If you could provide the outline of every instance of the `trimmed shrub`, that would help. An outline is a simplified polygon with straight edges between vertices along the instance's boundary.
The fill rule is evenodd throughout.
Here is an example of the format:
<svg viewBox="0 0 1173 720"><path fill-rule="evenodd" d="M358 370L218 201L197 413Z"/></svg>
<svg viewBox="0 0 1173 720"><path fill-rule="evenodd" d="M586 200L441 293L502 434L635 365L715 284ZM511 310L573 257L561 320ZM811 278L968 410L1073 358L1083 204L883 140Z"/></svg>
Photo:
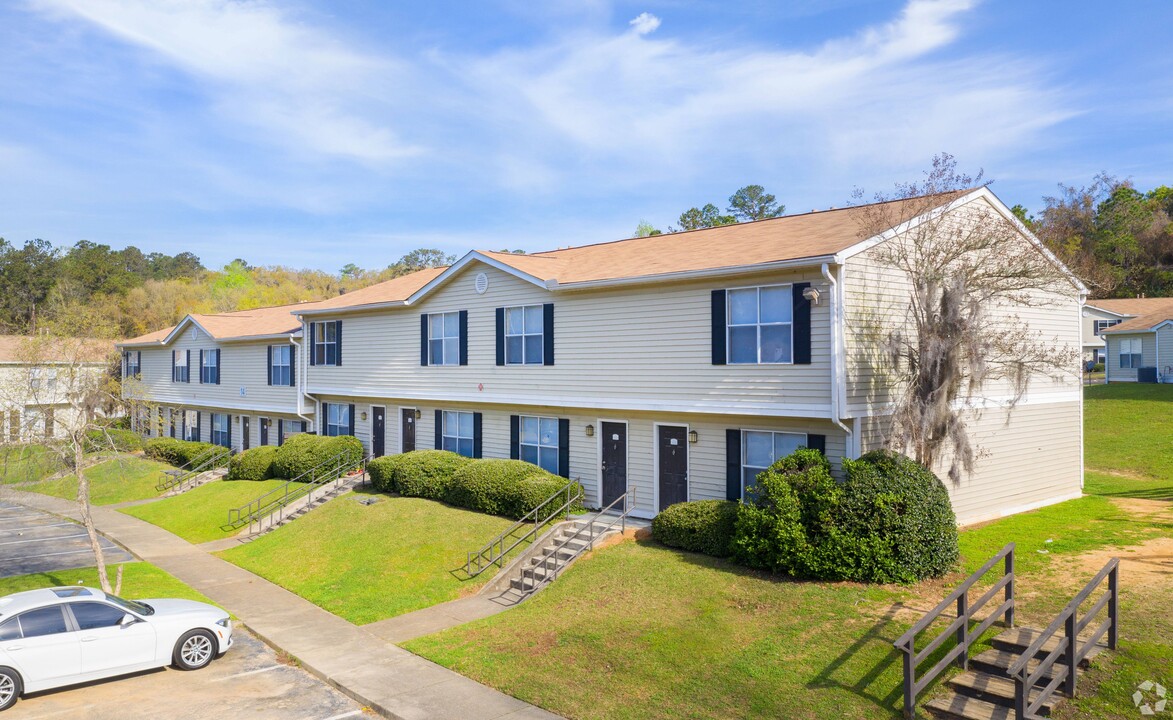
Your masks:
<svg viewBox="0 0 1173 720"><path fill-rule="evenodd" d="M320 464L340 455L348 467L357 467L361 462L364 456L364 449L360 440L354 436L346 435L325 438L319 449Z"/></svg>
<svg viewBox="0 0 1173 720"><path fill-rule="evenodd" d="M230 459L227 480L244 480L257 481L273 478L273 466L278 450L276 446L260 446L237 454Z"/></svg>
<svg viewBox="0 0 1173 720"><path fill-rule="evenodd" d="M287 479L301 478L307 481L314 479L308 473L341 453L349 464L357 465L363 457L363 449L360 441L352 436L340 436L330 437L306 434L298 434L288 439L278 449L273 464L273 470L276 476Z"/></svg>
<svg viewBox="0 0 1173 720"><path fill-rule="evenodd" d="M519 460L499 459L479 459L465 464L456 470L441 499L448 504L490 514L519 519L531 511L568 483L564 480L530 463Z"/></svg>
<svg viewBox="0 0 1173 720"><path fill-rule="evenodd" d="M814 552L805 523L810 522L815 535L829 530L823 525L833 513L837 488L831 475L829 461L816 450L801 449L777 461L769 468L758 475L753 491L754 501L741 507L737 517L731 549L734 560L743 565L799 576L809 575L808 566Z"/></svg>
<svg viewBox="0 0 1173 720"><path fill-rule="evenodd" d="M142 438L136 433L127 429L111 428L107 429L96 429L86 432L85 447L86 452L93 452L109 450L115 450L121 452L134 452L143 449L144 443Z"/></svg>
<svg viewBox="0 0 1173 720"><path fill-rule="evenodd" d="M147 441L144 445L144 451L147 457L171 464L177 467L184 467L199 458L208 457L205 453L217 448L227 454L229 449L210 443L187 441L171 438L157 438Z"/></svg>
<svg viewBox="0 0 1173 720"><path fill-rule="evenodd" d="M402 495L439 500L443 499L455 471L474 460L452 452L440 450L416 450L396 456L391 464L391 480L396 491Z"/></svg>
<svg viewBox="0 0 1173 720"><path fill-rule="evenodd" d="M380 492L398 492L393 477L399 455L385 456L373 459L367 464L367 471L373 487Z"/></svg>
<svg viewBox="0 0 1173 720"><path fill-rule="evenodd" d="M959 558L956 518L945 486L930 470L906 456L881 450L869 453L856 460L843 460L846 476L839 518L842 541L850 545L842 550L845 557L854 561L842 573L842 578L870 582L888 582L911 583L924 578L944 575Z"/></svg>
<svg viewBox="0 0 1173 720"><path fill-rule="evenodd" d="M718 557L728 557L732 552L731 546L738 516L740 504L733 501L711 500L675 503L659 513L652 521L652 534L656 540L668 546Z"/></svg>

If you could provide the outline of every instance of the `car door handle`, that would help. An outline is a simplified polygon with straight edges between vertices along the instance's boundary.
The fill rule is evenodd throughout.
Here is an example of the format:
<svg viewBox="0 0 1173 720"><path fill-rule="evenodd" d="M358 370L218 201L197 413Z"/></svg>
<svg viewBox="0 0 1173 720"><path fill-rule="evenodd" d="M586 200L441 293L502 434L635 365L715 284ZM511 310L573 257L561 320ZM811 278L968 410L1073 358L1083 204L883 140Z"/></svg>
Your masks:
<svg viewBox="0 0 1173 720"><path fill-rule="evenodd" d="M6 646L4 649L7 651L17 651L23 649L23 646L17 645L14 645L10 646Z"/></svg>
<svg viewBox="0 0 1173 720"><path fill-rule="evenodd" d="M95 636L85 636L81 637L81 642L89 642L93 641L97 639Z"/></svg>

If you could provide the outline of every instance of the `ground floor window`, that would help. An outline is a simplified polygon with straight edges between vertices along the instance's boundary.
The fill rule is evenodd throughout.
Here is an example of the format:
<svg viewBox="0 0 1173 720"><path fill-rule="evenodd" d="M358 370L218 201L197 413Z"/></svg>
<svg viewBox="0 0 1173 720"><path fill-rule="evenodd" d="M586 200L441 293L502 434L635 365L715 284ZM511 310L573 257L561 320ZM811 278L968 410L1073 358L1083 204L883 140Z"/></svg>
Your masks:
<svg viewBox="0 0 1173 720"><path fill-rule="evenodd" d="M519 459L537 465L555 475L559 474L559 435L557 418L523 416L519 417Z"/></svg>
<svg viewBox="0 0 1173 720"><path fill-rule="evenodd" d="M211 443L225 447L230 447L230 418L229 414L211 413Z"/></svg>
<svg viewBox="0 0 1173 720"><path fill-rule="evenodd" d="M346 404L330 403L327 405L326 420L326 435L331 437L336 436L340 436L349 434L350 422L350 405Z"/></svg>
<svg viewBox="0 0 1173 720"><path fill-rule="evenodd" d="M1142 366L1142 342L1141 338L1127 338L1120 340L1119 365L1122 368L1138 368Z"/></svg>
<svg viewBox="0 0 1173 720"><path fill-rule="evenodd" d="M183 439L191 441L200 441L199 412L191 410L184 410L182 418Z"/></svg>
<svg viewBox="0 0 1173 720"><path fill-rule="evenodd" d="M808 439L805 433L761 431L746 430L741 432L742 442L742 481L743 499L752 500L751 487L755 485L757 475L769 467L776 460L790 454L800 447L806 445Z"/></svg>
<svg viewBox="0 0 1173 720"><path fill-rule="evenodd" d="M442 433L442 449L457 453L467 457L474 457L474 423L473 412L462 412L444 411L442 419L443 426Z"/></svg>

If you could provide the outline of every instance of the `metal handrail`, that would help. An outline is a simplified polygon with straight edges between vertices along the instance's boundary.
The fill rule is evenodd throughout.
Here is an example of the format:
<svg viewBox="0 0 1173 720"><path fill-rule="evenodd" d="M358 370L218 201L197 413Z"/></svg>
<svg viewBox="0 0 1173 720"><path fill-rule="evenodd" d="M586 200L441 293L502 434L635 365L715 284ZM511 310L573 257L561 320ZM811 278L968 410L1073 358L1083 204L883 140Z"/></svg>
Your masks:
<svg viewBox="0 0 1173 720"><path fill-rule="evenodd" d="M202 473L215 468L219 466L219 462L229 457L233 454L231 449L219 446L206 449L180 467L181 472L155 486L156 491L166 491L181 485Z"/></svg>
<svg viewBox="0 0 1173 720"><path fill-rule="evenodd" d="M1062 684L1067 697L1073 697L1076 691L1077 666L1107 632L1109 649L1116 649L1118 638L1119 587L1118 582L1119 558L1112 558L1097 574L1065 607L1052 622L1008 669L1008 674L1015 682L1015 716L1017 720L1040 718L1037 712ZM1056 636L1062 627L1064 634L1051 652L1039 663L1032 673L1027 671L1029 662L1038 655L1047 641ZM1106 578L1108 579L1108 590L1085 614L1083 620L1079 619L1079 608ZM1108 610L1107 617L1081 645L1079 635L1106 606ZM1052 679L1031 702L1029 696L1040 680L1050 674ZM1061 657L1062 665L1055 667Z"/></svg>
<svg viewBox="0 0 1173 720"><path fill-rule="evenodd" d="M347 462L345 458L346 453L342 452L324 461L242 506L228 510L228 521L223 528L236 529L248 525L251 533L253 524L257 524L301 498L309 496L320 487L340 479L347 473L357 468L365 469L365 456L354 463Z"/></svg>
<svg viewBox="0 0 1173 720"><path fill-rule="evenodd" d="M618 497L598 513L597 517L609 512L620 502L624 503L622 512L599 530L594 532L598 523L594 520L588 521L585 527L580 528L573 534L555 543L551 552L547 553L538 563L522 570L523 579L528 575L533 582L532 592L538 589L536 570L540 567L544 570L542 583L551 582L557 577L560 567L563 567L585 550L592 550L595 540L612 529L616 523L621 523L621 531L626 531L626 518L635 507L635 492L634 488ZM569 544L579 539L585 531L590 535L586 545L571 554L563 564L558 562L558 553ZM553 571L547 566L553 561ZM626 503L629 498L632 503Z"/></svg>
<svg viewBox="0 0 1173 720"><path fill-rule="evenodd" d="M1014 562L1015 543L1011 541L892 644L903 653L904 678L903 683L905 718L915 717L916 696L954 660L964 669L968 668L969 648L995 622L1005 615L1007 627L1014 627L1015 611L1014 583L1015 579ZM928 628L955 602L957 617L918 653L915 645L917 635ZM971 604L968 591L1000 561L1004 561L1003 575L982 596ZM917 680L916 672L918 666L951 637L956 638L957 644ZM1000 591L1004 590L1004 602L974 628L969 627L975 613L981 609Z"/></svg>
<svg viewBox="0 0 1173 720"><path fill-rule="evenodd" d="M471 577L475 577L491 566L501 566L504 558L514 549L524 542L530 541L536 536L539 529L547 524L555 517L560 516L571 508L577 502L584 497L580 482L570 481L565 485L480 549L468 552L466 564L461 569ZM506 548L504 541L520 528L531 523L533 527L517 538ZM552 511L545 511L548 505L561 498L565 493L566 501Z"/></svg>

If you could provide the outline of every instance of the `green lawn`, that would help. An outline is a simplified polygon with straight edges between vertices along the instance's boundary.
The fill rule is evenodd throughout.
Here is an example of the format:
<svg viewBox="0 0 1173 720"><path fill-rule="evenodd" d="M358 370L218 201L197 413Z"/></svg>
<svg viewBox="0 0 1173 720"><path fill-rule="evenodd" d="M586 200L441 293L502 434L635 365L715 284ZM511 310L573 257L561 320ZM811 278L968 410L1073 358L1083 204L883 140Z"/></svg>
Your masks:
<svg viewBox="0 0 1173 720"><path fill-rule="evenodd" d="M24 445L6 446L0 449L0 483L21 483L37 481L58 471L64 467L59 458L43 445Z"/></svg>
<svg viewBox="0 0 1173 720"><path fill-rule="evenodd" d="M1085 460L1087 471L1085 490L1090 493L1167 500L1173 500L1173 385L1122 383L1085 388Z"/></svg>
<svg viewBox="0 0 1173 720"><path fill-rule="evenodd" d="M297 520L247 544L218 553L222 557L284 587L326 609L357 624L372 622L460 597L482 586L493 575L490 570L474 580L462 580L451 571L463 565L468 551L475 550L512 524L511 520L455 508L430 500L372 494L379 501L367 507L356 502L358 494L349 494L332 501Z"/></svg>
<svg viewBox="0 0 1173 720"><path fill-rule="evenodd" d="M226 523L229 509L244 505L268 491L284 484L285 480L247 481L221 481L211 482L179 495L148 504L124 508L120 511L159 526L193 543L200 543L236 535L240 530L225 530L220 527Z"/></svg>
<svg viewBox="0 0 1173 720"><path fill-rule="evenodd" d="M160 494L154 487L166 477L164 470L172 469L170 465L131 455L120 455L115 458L86 469L86 474L90 481L91 502L95 505L105 505L156 497ZM76 498L78 483L76 476L70 475L63 478L42 481L21 489L72 500Z"/></svg>
<svg viewBox="0 0 1173 720"><path fill-rule="evenodd" d="M130 599L166 597L188 599L211 603L209 599L165 571L145 562L124 563L123 581L120 595ZM0 596L16 592L47 587L82 584L91 587L99 587L96 568L83 568L25 575L0 579ZM115 584L116 566L111 564L108 568L111 584Z"/></svg>

